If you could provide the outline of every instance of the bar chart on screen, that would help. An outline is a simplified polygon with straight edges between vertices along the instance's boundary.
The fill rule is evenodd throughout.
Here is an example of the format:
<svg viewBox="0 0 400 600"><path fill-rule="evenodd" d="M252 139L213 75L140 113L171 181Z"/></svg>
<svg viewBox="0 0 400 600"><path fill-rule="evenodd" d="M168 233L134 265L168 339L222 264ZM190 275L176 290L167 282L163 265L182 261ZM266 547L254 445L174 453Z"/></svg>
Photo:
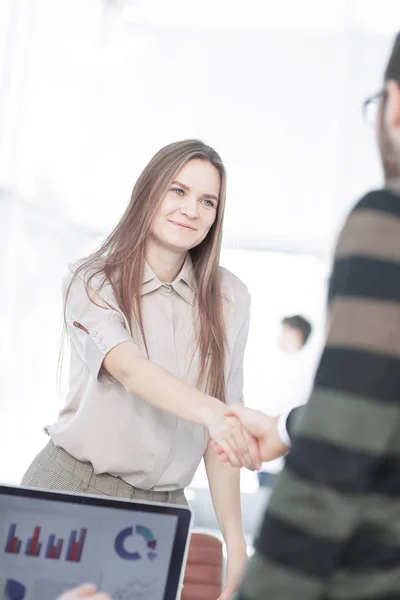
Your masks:
<svg viewBox="0 0 400 600"><path fill-rule="evenodd" d="M60 558L64 543L64 540L60 538L55 543L56 537L53 533L49 537L46 552L46 558L59 560Z"/></svg>
<svg viewBox="0 0 400 600"><path fill-rule="evenodd" d="M17 534L17 523L12 523L9 527L4 550L5 554L12 554L16 555L23 554L28 557L37 558L41 556L46 559L53 560L64 560L71 563L79 563L82 558L87 532L87 528L76 529L71 531L66 545L64 537L57 537L55 533L51 533L45 536L42 531L42 527L38 525L34 526L32 534L25 543ZM65 556L63 558L63 549L66 548Z"/></svg>

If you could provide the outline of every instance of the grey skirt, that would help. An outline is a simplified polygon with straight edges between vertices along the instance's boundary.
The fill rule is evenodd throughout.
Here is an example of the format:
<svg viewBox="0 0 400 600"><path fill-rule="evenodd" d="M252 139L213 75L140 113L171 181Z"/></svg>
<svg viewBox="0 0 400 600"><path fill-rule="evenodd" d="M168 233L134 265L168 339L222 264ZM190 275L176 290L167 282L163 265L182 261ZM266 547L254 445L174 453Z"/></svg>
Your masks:
<svg viewBox="0 0 400 600"><path fill-rule="evenodd" d="M55 446L51 440L47 445L36 457L23 477L21 485L28 487L34 487L43 489L100 495L144 501L150 501L182 505L187 505L184 490L180 489L175 491L165 492L138 489L132 486L120 478L106 473L98 475L94 474L93 468L90 463L80 461L74 458L63 449Z"/></svg>

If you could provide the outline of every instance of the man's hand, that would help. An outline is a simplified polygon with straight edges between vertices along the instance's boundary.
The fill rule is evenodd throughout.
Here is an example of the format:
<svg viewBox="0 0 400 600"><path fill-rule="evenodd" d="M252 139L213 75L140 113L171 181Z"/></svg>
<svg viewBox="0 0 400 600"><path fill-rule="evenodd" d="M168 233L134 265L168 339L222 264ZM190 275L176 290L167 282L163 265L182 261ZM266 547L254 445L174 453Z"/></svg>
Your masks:
<svg viewBox="0 0 400 600"><path fill-rule="evenodd" d="M111 597L107 594L101 593L97 591L96 586L89 584L85 584L64 593L58 600L83 600L87 599L94 600L111 600Z"/></svg>
<svg viewBox="0 0 400 600"><path fill-rule="evenodd" d="M288 447L283 443L279 436L277 426L279 417L272 417L267 415L260 411L256 411L245 407L241 404L237 403L229 407L229 414L238 418L244 430L252 436L258 441L262 462L267 462L283 456L288 451ZM221 446L214 442L211 443L219 456L222 462L231 462Z"/></svg>

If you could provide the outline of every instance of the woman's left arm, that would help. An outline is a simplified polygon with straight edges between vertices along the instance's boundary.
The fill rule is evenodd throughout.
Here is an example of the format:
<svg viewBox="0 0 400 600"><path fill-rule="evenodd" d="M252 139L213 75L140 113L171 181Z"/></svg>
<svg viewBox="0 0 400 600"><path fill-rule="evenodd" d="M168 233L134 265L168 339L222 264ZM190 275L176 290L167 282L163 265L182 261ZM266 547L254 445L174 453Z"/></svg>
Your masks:
<svg viewBox="0 0 400 600"><path fill-rule="evenodd" d="M226 544L228 559L225 589L218 600L229 600L240 583L247 560L246 551L246 544L243 532L240 493L240 470L232 467L227 463L221 463L215 450L210 442L207 447L204 457L205 465L212 499L219 526ZM240 290L239 306L236 314L239 322L238 331L231 357L229 373L227 378L226 395L227 404L238 402L243 402L243 360L248 337L250 317L250 296L244 286ZM246 443L255 445L255 440L249 435Z"/></svg>
<svg viewBox="0 0 400 600"><path fill-rule="evenodd" d="M240 493L240 470L232 467L227 463L221 463L215 451L209 443L204 456L205 465L212 499L219 526L226 544L228 558L226 582L226 586L218 600L229 600L240 584L243 572L247 562L246 544L243 532Z"/></svg>

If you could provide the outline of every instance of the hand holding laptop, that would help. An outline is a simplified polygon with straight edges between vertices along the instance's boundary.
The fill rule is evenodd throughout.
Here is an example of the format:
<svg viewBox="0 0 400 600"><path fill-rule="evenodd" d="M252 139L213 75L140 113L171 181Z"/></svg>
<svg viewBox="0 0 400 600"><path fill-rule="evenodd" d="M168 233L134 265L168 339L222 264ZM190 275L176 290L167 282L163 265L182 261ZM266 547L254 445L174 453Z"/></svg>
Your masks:
<svg viewBox="0 0 400 600"><path fill-rule="evenodd" d="M84 599L93 600L111 600L111 597L107 594L98 592L95 585L89 584L83 585L68 591L61 596L58 600L86 600Z"/></svg>

